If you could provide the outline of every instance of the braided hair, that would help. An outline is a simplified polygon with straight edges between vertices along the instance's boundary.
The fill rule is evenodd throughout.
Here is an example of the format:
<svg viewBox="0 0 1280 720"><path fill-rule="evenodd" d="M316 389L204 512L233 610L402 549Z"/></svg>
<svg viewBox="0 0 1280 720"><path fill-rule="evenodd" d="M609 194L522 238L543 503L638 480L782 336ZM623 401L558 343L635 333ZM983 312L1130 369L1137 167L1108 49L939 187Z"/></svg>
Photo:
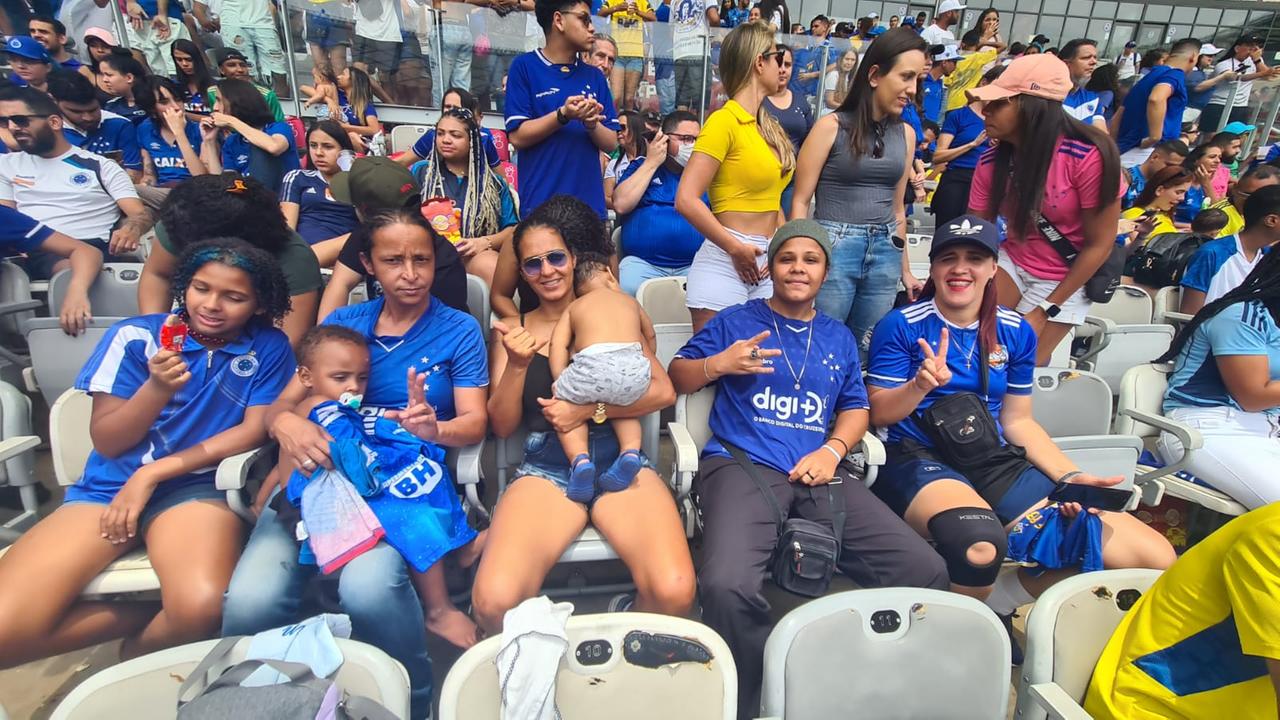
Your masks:
<svg viewBox="0 0 1280 720"><path fill-rule="evenodd" d="M451 108L442 112L442 118L452 118L462 123L467 133L469 144L467 167L468 180L462 209L461 226L461 237L470 238L494 234L500 231L499 222L502 202L501 195L503 180L489 169L479 126L472 111L465 108ZM443 183L444 160L433 147L426 161L426 165L419 173L422 200L446 196Z"/></svg>
<svg viewBox="0 0 1280 720"><path fill-rule="evenodd" d="M257 311L267 324L277 325L291 309L288 287L281 269L275 258L265 251L235 237L219 237L187 245L178 258L171 287L172 299L180 306L185 306L185 295L196 272L205 265L214 262L241 270L249 276L257 307Z"/></svg>
<svg viewBox="0 0 1280 720"><path fill-rule="evenodd" d="M1156 360L1159 364L1173 361L1191 340L1197 328L1230 306L1239 303L1255 301L1262 303L1276 323L1280 325L1280 251L1265 252L1259 263L1240 285L1202 308L1180 331L1166 353Z"/></svg>

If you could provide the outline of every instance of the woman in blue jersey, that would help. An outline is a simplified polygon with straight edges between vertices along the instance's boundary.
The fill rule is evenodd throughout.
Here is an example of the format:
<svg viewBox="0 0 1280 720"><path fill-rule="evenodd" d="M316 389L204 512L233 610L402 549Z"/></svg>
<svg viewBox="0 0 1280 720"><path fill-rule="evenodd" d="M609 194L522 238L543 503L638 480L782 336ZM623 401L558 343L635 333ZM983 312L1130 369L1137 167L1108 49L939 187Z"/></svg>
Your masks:
<svg viewBox="0 0 1280 720"><path fill-rule="evenodd" d="M99 83L101 88L111 95L112 99L104 104L103 109L130 120L137 127L147 116L145 95L150 91L146 83L147 71L140 62L133 57L127 49L117 48L99 64Z"/></svg>
<svg viewBox="0 0 1280 720"><path fill-rule="evenodd" d="M814 220L788 221L775 232L768 249L769 272L774 281L771 299L756 299L721 311L678 352L671 364L672 380L678 392L689 394L714 385L716 395L710 418L711 435L700 460L697 489L703 521L703 557L698 577L703 620L723 636L732 649L739 676L739 708L757 707L765 642L771 626L769 603L763 593L766 566L778 539L777 510L763 492L766 487L783 514L822 523L831 522L835 506L846 510L839 569L862 587L907 586L946 588L948 578L940 558L861 483L854 481L830 485L842 459L860 442L868 426L867 400L858 357L858 343L849 327L813 307L829 269L832 247L827 230Z"/></svg>
<svg viewBox="0 0 1280 720"><path fill-rule="evenodd" d="M1101 478L1081 471L1056 446L1032 416L1031 399L1036 352L1036 336L1026 319L996 304L994 280L999 239L993 223L968 214L938 228L931 250L930 278L919 302L890 312L873 332L868 373L872 425L886 429L888 460L872 490L923 536L931 538L947 564L954 590L988 600L997 613L1005 616L1028 602L1063 575L1054 570L1035 577L1024 571L998 575L1006 546L1006 532L1031 509L1042 507L1057 482L1110 486L1122 478ZM997 423L991 451L978 462L959 469L954 455L949 462L917 414L946 400L950 406L965 394L985 406ZM1174 559L1173 549L1160 535L1127 513L1103 513L1103 563L1108 567L1166 568ZM1067 510L1072 516L1080 510L1076 505Z"/></svg>
<svg viewBox="0 0 1280 720"><path fill-rule="evenodd" d="M317 122L307 131L306 140L310 169L294 170L285 175L280 192L280 207L288 225L304 239L316 254L321 267L332 267L352 231L360 224L353 207L334 198L329 185L337 174L344 171L343 162L349 163L354 152L350 138L339 123L331 119Z"/></svg>
<svg viewBox="0 0 1280 720"><path fill-rule="evenodd" d="M471 595L478 623L491 634L501 631L505 612L538 593L547 574L589 522L610 543L631 573L637 589L636 610L686 616L694 600L693 566L681 521L670 492L648 463L628 490L604 495L588 506L568 500L569 462L555 435L593 422L590 434L593 461L602 466L609 466L619 453L615 435L605 423L609 417L639 418L670 405L674 398L668 376L649 350L653 371L649 391L631 406L577 405L553 398L551 373L546 348L556 324L574 298L574 270L578 257L608 258L613 252L602 222L592 208L575 198L558 194L542 205L519 225L511 242L521 273L540 303L535 310L496 322L492 353L493 382L487 404L494 434L506 438L522 426L529 431L524 444L524 456L513 481L499 500Z"/></svg>
<svg viewBox="0 0 1280 720"><path fill-rule="evenodd" d="M433 233L415 208L379 212L366 221L361 259L385 292L376 300L335 310L324 322L354 329L369 341L370 372L360 411L378 415L409 406L406 376L412 371L426 385L425 398L433 413L433 443L446 448L473 445L484 437L488 421L485 404L488 377L483 336L474 318L433 299L429 291L434 277ZM409 674L413 717L428 717L432 694L431 667L427 652L427 628L460 645L475 639L475 625L451 605L440 573L437 595L423 598L432 612L425 616L407 566L398 551L383 542L344 566L337 593L344 612L351 616L355 637L379 647L404 665ZM299 565L297 544L269 506L261 514L227 592L223 629L225 635L249 634L298 620L308 568ZM332 468L329 451L330 436L320 426L293 411L307 391L296 377L271 407L265 420L270 433L279 443L283 478L296 469L308 474L320 467ZM438 563L426 575L444 570Z"/></svg>
<svg viewBox="0 0 1280 720"><path fill-rule="evenodd" d="M940 226L967 212L970 189L979 158L990 146L985 129L985 122L981 114L982 103L974 102L946 114L933 158L934 166L945 163L946 168L941 177L931 203L936 225ZM988 85L1003 73L1005 66L997 65L986 72L980 81L978 87Z"/></svg>
<svg viewBox="0 0 1280 720"><path fill-rule="evenodd" d="M203 139L201 158L208 170L215 174L230 171L254 177L273 191L278 189L284 174L300 166L292 129L286 122L277 122L262 95L252 83L244 80L225 79L218 82L213 111L201 124Z"/></svg>
<svg viewBox="0 0 1280 720"><path fill-rule="evenodd" d="M1239 286L1202 308L1182 330L1159 362L1176 362L1164 400L1165 415L1197 429L1203 438L1203 447L1191 454L1186 470L1251 509L1280 501L1280 481L1275 470L1280 464L1280 332L1277 322L1280 311L1280 252L1266 252L1259 263ZM1164 459L1176 459L1184 453L1181 442L1168 433L1162 433L1158 447Z"/></svg>
<svg viewBox="0 0 1280 720"><path fill-rule="evenodd" d="M168 188L193 176L205 174L206 169L198 154L202 141L199 125L186 117L181 99L181 92L177 85L166 78L155 76L146 79L152 92L142 98L148 116L137 128L138 143L142 154L144 184Z"/></svg>
<svg viewBox="0 0 1280 720"><path fill-rule="evenodd" d="M198 121L210 111L207 98L208 91L213 82L204 53L190 39L178 38L171 47L170 52L176 69L175 78L181 90L181 100L190 120Z"/></svg>
<svg viewBox="0 0 1280 720"><path fill-rule="evenodd" d="M286 336L274 326L290 307L280 269L270 256L239 241L225 239L192 245L180 257L171 300L179 303L190 333L179 351L160 348L160 332L168 314L145 315L118 322L101 341L75 383L93 397L88 437L94 445L79 481L67 489L64 504L22 536L0 560L0 668L124 637L122 655L129 657L208 637L217 632L224 592L240 552L244 524L225 504L225 493L215 488L213 468L224 458L260 445L266 440L263 423L268 406L288 382L296 364ZM144 547L161 584L161 603L81 601L85 586L114 560L138 547Z"/></svg>

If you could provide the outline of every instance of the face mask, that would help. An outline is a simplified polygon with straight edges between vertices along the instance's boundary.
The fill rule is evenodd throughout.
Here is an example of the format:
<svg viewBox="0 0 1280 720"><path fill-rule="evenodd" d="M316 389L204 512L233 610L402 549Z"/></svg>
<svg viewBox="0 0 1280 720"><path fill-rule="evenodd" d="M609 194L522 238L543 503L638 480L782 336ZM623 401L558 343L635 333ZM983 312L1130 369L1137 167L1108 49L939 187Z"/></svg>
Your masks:
<svg viewBox="0 0 1280 720"><path fill-rule="evenodd" d="M677 153L674 157L675 161L682 167L685 167L690 159L694 148L693 144L681 144Z"/></svg>
<svg viewBox="0 0 1280 720"><path fill-rule="evenodd" d="M347 392L343 392L337 401L342 405L350 408L357 411L361 406L363 398L363 394L358 394Z"/></svg>

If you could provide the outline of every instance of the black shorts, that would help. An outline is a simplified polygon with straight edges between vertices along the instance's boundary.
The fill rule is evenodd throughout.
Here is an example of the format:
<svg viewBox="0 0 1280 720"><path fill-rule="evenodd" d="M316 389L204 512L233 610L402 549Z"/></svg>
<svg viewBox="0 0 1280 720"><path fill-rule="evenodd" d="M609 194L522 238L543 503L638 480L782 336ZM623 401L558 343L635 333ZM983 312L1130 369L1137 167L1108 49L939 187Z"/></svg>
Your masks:
<svg viewBox="0 0 1280 720"><path fill-rule="evenodd" d="M369 73L378 73L384 75L388 75L395 71L402 43L377 40L357 35L354 40L353 53L353 60L366 66Z"/></svg>

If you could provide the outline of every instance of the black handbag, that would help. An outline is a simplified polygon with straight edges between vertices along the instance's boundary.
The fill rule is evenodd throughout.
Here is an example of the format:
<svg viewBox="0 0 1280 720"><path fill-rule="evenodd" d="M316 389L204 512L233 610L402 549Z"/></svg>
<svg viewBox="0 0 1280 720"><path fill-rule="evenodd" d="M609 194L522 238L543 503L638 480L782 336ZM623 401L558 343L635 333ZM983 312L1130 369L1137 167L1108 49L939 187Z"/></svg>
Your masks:
<svg viewBox="0 0 1280 720"><path fill-rule="evenodd" d="M949 395L934 402L928 407L914 412L914 420L933 443L935 452L944 462L963 472L980 468L1003 447L998 426L987 405L989 363L984 355L980 360L980 385L982 396L972 392L962 392Z"/></svg>
<svg viewBox="0 0 1280 720"><path fill-rule="evenodd" d="M1136 252L1132 261L1133 277L1136 282L1149 287L1160 288L1178 285L1193 255L1202 245L1210 240L1208 236L1192 233L1162 233L1149 238L1140 250Z"/></svg>
<svg viewBox="0 0 1280 720"><path fill-rule="evenodd" d="M722 444L753 481L777 516L780 533L770 563L774 582L784 590L806 597L822 597L827 591L839 559L846 515L842 488L832 488L843 484L843 479L839 474L826 485L832 505L832 529L818 522L800 518L789 518L761 478L757 469L742 449L721 440ZM852 470L844 476L852 477ZM837 470L843 469L843 460Z"/></svg>
<svg viewBox="0 0 1280 720"><path fill-rule="evenodd" d="M1119 285L1125 265L1127 254L1124 246L1114 245L1108 257L1084 286L1085 295L1091 302L1106 303L1110 301ZM1038 214L1036 221L1038 229L1050 245L1062 258L1070 269L1079 253L1069 240L1042 214Z"/></svg>

